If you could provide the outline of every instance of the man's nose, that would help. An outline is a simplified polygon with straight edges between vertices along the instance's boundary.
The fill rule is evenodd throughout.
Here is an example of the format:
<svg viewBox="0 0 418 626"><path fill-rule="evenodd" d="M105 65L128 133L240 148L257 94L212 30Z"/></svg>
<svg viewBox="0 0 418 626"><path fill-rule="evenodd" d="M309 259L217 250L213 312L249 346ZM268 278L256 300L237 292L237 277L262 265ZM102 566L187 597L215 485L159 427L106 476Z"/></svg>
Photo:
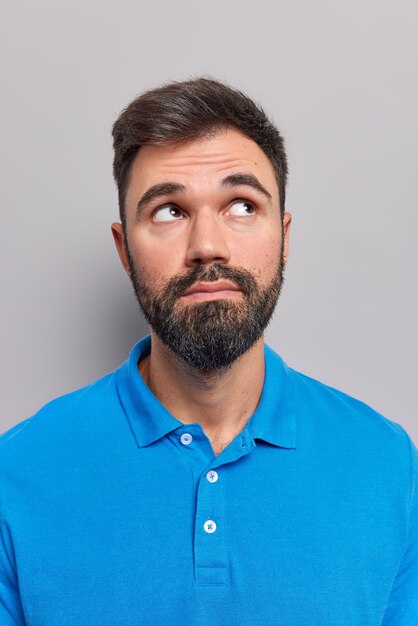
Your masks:
<svg viewBox="0 0 418 626"><path fill-rule="evenodd" d="M202 209L192 222L189 237L186 257L186 261L189 266L204 264L209 264L215 262L228 263L231 256L230 251L224 236L222 226L218 216L213 214L210 210Z"/></svg>

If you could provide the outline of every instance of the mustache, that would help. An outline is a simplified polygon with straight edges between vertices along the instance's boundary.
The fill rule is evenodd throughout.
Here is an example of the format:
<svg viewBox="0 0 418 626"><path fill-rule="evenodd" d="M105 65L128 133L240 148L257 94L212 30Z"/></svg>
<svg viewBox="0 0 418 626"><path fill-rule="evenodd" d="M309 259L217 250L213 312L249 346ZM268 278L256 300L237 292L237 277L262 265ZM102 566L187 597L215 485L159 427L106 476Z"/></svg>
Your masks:
<svg viewBox="0 0 418 626"><path fill-rule="evenodd" d="M164 289L165 294L174 297L179 297L196 282L214 282L218 280L223 279L231 281L245 293L250 293L258 288L255 280L251 273L243 268L232 267L218 263L214 263L209 266L199 265L190 269L187 273L172 277Z"/></svg>

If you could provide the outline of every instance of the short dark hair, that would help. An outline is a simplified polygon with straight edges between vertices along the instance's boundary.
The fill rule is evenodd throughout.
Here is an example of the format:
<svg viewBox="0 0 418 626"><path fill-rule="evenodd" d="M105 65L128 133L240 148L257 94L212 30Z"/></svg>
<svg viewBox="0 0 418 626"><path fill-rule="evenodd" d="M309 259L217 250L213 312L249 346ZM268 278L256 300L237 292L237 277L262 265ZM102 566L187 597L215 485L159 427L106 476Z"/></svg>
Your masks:
<svg viewBox="0 0 418 626"><path fill-rule="evenodd" d="M114 124L112 132L114 152L113 171L118 190L120 219L125 228L125 200L131 167L138 150L145 145L163 145L182 142L208 136L224 128L235 128L258 144L272 163L278 184L281 215L283 216L288 168L283 138L277 128L269 119L261 107L242 92L218 81L204 77L178 82L171 82L158 88L147 91L131 102L123 111Z"/></svg>

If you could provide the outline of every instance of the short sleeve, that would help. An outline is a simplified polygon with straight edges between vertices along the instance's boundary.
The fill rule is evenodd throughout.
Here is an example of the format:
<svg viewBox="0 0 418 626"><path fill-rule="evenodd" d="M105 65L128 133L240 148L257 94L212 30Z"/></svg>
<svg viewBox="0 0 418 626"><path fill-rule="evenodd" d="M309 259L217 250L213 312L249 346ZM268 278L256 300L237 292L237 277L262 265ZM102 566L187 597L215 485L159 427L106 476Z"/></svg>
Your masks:
<svg viewBox="0 0 418 626"><path fill-rule="evenodd" d="M381 626L418 626L418 620L418 451L409 438L409 443L411 455L411 485L410 508L408 531L408 541L396 576L383 621Z"/></svg>

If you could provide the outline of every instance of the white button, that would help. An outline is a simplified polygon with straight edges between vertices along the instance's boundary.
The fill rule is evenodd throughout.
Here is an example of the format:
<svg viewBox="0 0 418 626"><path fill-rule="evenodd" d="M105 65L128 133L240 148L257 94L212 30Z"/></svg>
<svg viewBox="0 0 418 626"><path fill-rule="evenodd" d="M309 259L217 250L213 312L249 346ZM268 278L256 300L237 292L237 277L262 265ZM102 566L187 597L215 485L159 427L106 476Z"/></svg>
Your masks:
<svg viewBox="0 0 418 626"><path fill-rule="evenodd" d="M191 434L187 433L183 433L180 438L182 444L187 445L189 445L192 441L193 439Z"/></svg>
<svg viewBox="0 0 418 626"><path fill-rule="evenodd" d="M206 476L208 481L211 483L215 483L218 479L218 474L216 471L212 470L208 472L207 472Z"/></svg>
<svg viewBox="0 0 418 626"><path fill-rule="evenodd" d="M213 520L207 520L204 524L204 531L205 529L206 533L211 534L215 532L217 527L216 524Z"/></svg>

